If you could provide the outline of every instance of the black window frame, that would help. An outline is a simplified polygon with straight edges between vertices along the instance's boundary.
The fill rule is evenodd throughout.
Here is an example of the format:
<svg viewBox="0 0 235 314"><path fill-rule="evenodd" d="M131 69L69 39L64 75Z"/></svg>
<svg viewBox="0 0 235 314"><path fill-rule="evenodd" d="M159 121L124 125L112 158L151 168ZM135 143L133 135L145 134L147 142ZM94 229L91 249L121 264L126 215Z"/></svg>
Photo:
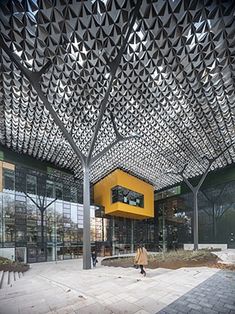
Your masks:
<svg viewBox="0 0 235 314"><path fill-rule="evenodd" d="M122 186L118 185L117 185L111 188L111 203L113 204L117 202L119 202L132 206L140 208L144 208L144 194L134 191ZM130 200L132 199L127 197L130 193L134 194L139 195L138 200L139 198L139 205L132 203L129 202L133 200ZM125 202L124 200L124 198L125 196L127 198ZM116 195L114 195L114 191L116 190ZM123 197L124 191L126 195ZM114 199L115 197L115 201Z"/></svg>

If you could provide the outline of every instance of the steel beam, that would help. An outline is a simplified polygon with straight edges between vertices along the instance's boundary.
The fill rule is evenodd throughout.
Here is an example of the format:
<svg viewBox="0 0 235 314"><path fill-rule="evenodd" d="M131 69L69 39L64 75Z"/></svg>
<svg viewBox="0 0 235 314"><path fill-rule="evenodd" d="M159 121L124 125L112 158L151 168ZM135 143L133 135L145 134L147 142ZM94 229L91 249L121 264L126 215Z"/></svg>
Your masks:
<svg viewBox="0 0 235 314"><path fill-rule="evenodd" d="M62 133L64 137L68 142L78 158L80 159L83 167L83 201L84 205L83 218L83 269L91 269L91 255L90 232L90 183L89 176L91 164L101 157L118 142L121 140L127 140L135 136L123 137L120 135L115 126L114 128L117 139L100 153L92 159L92 155L96 144L98 132L99 132L102 120L110 94L112 89L113 81L125 50L135 22L138 15L142 0L138 0L134 8L130 21L129 21L126 35L115 59L107 62L110 69L110 80L104 97L101 102L100 109L92 139L90 145L87 156L85 156L79 148L53 108L44 94L40 85L40 81L43 74L47 71L51 64L50 61L45 64L39 72L32 72L23 65L20 59L6 44L2 37L0 35L0 46L8 55L12 61L19 69L25 77L26 77L37 93L42 102L52 117L55 123Z"/></svg>
<svg viewBox="0 0 235 314"><path fill-rule="evenodd" d="M193 227L194 244L194 250L198 250L198 192L199 191L195 190L193 192Z"/></svg>
<svg viewBox="0 0 235 314"><path fill-rule="evenodd" d="M90 269L91 267L91 251L90 232L90 182L89 177L90 171L89 167L85 166L84 165L83 174L83 225L83 269Z"/></svg>

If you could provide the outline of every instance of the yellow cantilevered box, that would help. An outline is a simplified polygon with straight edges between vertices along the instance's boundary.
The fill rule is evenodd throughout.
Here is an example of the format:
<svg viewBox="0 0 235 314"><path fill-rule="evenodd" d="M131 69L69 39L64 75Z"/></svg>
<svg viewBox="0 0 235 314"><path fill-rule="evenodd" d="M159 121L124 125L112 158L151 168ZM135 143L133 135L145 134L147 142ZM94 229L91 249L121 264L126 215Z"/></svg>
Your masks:
<svg viewBox="0 0 235 314"><path fill-rule="evenodd" d="M95 204L103 206L105 209L105 214L129 218L138 219L145 219L149 218L154 217L154 191L153 186L135 177L128 174L121 170L117 169L94 185L94 198ZM131 195L137 195L138 200L134 201L129 199L125 196L121 202L119 198L114 199L113 193L115 189L124 190L128 195L128 190Z"/></svg>

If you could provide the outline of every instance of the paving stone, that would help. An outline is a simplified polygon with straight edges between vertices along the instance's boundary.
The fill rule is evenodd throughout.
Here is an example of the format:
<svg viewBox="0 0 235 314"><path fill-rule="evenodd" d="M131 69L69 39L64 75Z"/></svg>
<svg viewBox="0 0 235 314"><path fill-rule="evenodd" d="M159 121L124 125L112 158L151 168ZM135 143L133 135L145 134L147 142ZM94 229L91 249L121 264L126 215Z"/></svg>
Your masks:
<svg viewBox="0 0 235 314"><path fill-rule="evenodd" d="M217 306L213 307L213 310L219 313L225 313L223 314L228 313L228 309L226 308L222 305L221 306Z"/></svg>
<svg viewBox="0 0 235 314"><path fill-rule="evenodd" d="M131 269L127 269L99 266L94 270L82 270L82 264L78 261L66 261L55 263L45 263L41 265L33 265L30 273L15 283L14 287L7 291L2 291L0 295L0 314L12 314L15 306L17 314L33 314L46 313L51 314L98 313L107 314L112 313L119 314L153 314L157 313L168 314L185 314L204 313L208 314L223 313L233 314L235 309L224 306L234 306L235 273L209 268L189 268L166 272L154 274L155 270L148 269L149 278L143 278Z"/></svg>
<svg viewBox="0 0 235 314"><path fill-rule="evenodd" d="M199 313L198 310L191 309L190 312L187 313L191 314L198 314Z"/></svg>
<svg viewBox="0 0 235 314"><path fill-rule="evenodd" d="M192 309L200 311L201 309L202 311L202 307L200 305L194 304L189 304L188 307Z"/></svg>
<svg viewBox="0 0 235 314"><path fill-rule="evenodd" d="M235 306L234 305L226 304L225 303L224 307L230 310L233 310L235 314Z"/></svg>
<svg viewBox="0 0 235 314"><path fill-rule="evenodd" d="M170 307L176 310L180 313L188 313L191 309L186 305L182 306L184 305L176 305L175 307L173 306Z"/></svg>
<svg viewBox="0 0 235 314"><path fill-rule="evenodd" d="M232 292L235 288L235 272L219 271L211 277L194 288L190 291L166 307L158 313L164 313L171 314L173 310L179 313L204 313L208 314L229 313L235 313L235 296Z"/></svg>

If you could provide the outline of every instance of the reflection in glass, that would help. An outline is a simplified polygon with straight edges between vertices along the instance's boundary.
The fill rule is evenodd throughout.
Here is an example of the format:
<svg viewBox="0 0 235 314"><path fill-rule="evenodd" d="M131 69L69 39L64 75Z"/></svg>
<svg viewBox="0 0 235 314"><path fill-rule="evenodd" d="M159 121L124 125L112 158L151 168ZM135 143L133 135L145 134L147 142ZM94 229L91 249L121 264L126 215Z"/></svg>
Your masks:
<svg viewBox="0 0 235 314"><path fill-rule="evenodd" d="M3 186L5 190L11 190L11 191L15 190L15 172L12 170L3 168Z"/></svg>
<svg viewBox="0 0 235 314"><path fill-rule="evenodd" d="M112 188L112 203L120 202L128 204L132 206L142 207L143 209L144 205L144 195L134 191L128 189L121 186L116 186Z"/></svg>
<svg viewBox="0 0 235 314"><path fill-rule="evenodd" d="M37 191L37 180L36 176L31 175L27 175L26 179L27 177L26 185L27 193L30 194L36 195Z"/></svg>
<svg viewBox="0 0 235 314"><path fill-rule="evenodd" d="M63 185L60 183L56 182L55 185L55 197L58 199L62 200L63 198Z"/></svg>

